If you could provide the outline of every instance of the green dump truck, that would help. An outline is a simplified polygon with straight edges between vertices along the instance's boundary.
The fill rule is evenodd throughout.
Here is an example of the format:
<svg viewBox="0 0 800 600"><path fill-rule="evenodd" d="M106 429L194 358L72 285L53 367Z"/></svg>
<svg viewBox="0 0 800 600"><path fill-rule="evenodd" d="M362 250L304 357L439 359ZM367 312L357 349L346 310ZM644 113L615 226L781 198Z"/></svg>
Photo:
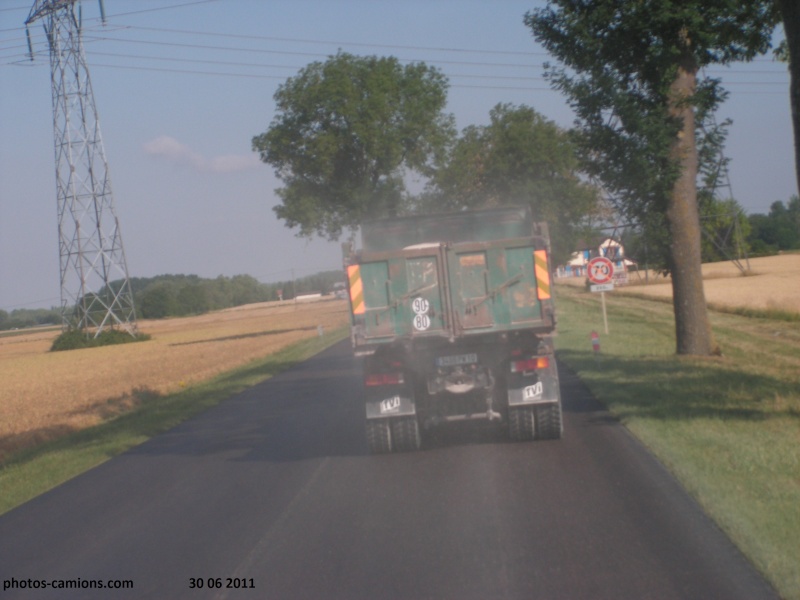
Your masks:
<svg viewBox="0 0 800 600"><path fill-rule="evenodd" d="M421 430L450 422L477 419L505 422L513 440L558 439L562 433L560 389L553 344L556 322L551 286L548 231L545 223L535 223L528 208L506 207L437 215L420 215L368 222L362 226L362 248L356 251L352 244L343 245L351 311L351 339L356 356L363 357L367 442L372 454L419 449Z"/></svg>

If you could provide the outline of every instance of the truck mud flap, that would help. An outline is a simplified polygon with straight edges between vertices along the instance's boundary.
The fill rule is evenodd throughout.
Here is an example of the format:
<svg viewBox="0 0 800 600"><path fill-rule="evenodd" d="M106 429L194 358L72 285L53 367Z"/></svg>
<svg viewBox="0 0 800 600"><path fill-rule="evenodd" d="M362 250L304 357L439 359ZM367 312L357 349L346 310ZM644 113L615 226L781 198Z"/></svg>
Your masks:
<svg viewBox="0 0 800 600"><path fill-rule="evenodd" d="M508 403L510 407L528 405L556 403L560 402L560 386L556 368L554 364L547 369L537 371L537 375L527 376L510 376L508 380Z"/></svg>
<svg viewBox="0 0 800 600"><path fill-rule="evenodd" d="M411 416L416 414L416 406L412 394L405 390L397 390L393 391L385 389L378 393L372 392L367 394L366 403L366 415L367 419L374 419L404 416Z"/></svg>

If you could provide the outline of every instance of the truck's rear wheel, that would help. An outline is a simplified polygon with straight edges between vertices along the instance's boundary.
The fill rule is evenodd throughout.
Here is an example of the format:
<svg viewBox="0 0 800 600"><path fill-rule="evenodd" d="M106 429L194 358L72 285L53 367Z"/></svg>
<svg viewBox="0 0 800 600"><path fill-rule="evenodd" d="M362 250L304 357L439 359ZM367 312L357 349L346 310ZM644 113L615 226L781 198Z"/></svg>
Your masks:
<svg viewBox="0 0 800 600"><path fill-rule="evenodd" d="M366 424L366 436L368 448L371 454L375 454L388 453L392 451L392 432L390 428L389 423L385 418L380 420L368 420Z"/></svg>
<svg viewBox="0 0 800 600"><path fill-rule="evenodd" d="M535 424L534 407L530 406L522 406L518 407L509 407L509 431L511 439L517 441L529 441L534 439L536 432Z"/></svg>
<svg viewBox="0 0 800 600"><path fill-rule="evenodd" d="M415 416L408 417L396 418L391 420L391 433L394 451L413 451L419 449L421 442L418 422Z"/></svg>
<svg viewBox="0 0 800 600"><path fill-rule="evenodd" d="M560 439L563 431L561 406L560 401L555 403L537 406L535 411L536 431L536 437L540 440L547 440Z"/></svg>

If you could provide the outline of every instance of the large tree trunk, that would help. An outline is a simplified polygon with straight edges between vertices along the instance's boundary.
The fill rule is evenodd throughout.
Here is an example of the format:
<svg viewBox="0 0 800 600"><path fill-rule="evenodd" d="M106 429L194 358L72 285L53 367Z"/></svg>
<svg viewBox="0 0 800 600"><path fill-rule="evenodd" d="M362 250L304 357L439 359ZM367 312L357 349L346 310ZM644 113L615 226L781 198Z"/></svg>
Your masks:
<svg viewBox="0 0 800 600"><path fill-rule="evenodd" d="M670 87L670 115L680 120L683 124L671 148L671 156L680 166L680 173L676 181L667 207L666 216L670 232L670 254L677 350L677 354L707 355L719 353L711 329L705 299L701 267L701 233L698 208L696 182L698 170L698 158L695 137L694 109L686 100L695 93L697 66L688 49L679 67L677 76Z"/></svg>
<svg viewBox="0 0 800 600"><path fill-rule="evenodd" d="M790 76L790 100L793 123L795 151L795 164L798 189L800 195L800 3L796 0L779 0L778 4L780 8L788 47Z"/></svg>

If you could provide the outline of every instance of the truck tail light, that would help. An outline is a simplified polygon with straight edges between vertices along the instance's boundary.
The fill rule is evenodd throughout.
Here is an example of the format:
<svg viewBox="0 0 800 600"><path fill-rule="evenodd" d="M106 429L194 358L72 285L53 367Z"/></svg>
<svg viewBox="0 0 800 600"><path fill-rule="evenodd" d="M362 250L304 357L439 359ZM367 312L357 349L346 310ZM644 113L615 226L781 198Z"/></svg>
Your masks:
<svg viewBox="0 0 800 600"><path fill-rule="evenodd" d="M387 385L396 385L405 383L403 373L375 373L373 374L369 374L365 376L365 386L369 387Z"/></svg>
<svg viewBox="0 0 800 600"><path fill-rule="evenodd" d="M517 373L548 368L550 363L549 357L535 357L524 360L512 361L510 366L512 373Z"/></svg>

